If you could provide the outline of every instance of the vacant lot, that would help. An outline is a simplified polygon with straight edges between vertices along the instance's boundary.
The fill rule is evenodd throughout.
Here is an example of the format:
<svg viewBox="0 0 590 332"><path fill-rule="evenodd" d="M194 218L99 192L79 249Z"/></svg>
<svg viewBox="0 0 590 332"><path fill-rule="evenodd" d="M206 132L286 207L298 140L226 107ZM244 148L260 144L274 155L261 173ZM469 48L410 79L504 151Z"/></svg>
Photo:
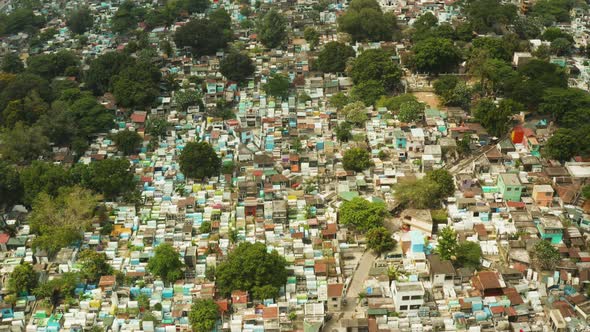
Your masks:
<svg viewBox="0 0 590 332"><path fill-rule="evenodd" d="M432 108L440 109L439 105L439 101L438 97L435 93L431 92L413 92L412 94L420 101L425 103L429 105L431 109Z"/></svg>

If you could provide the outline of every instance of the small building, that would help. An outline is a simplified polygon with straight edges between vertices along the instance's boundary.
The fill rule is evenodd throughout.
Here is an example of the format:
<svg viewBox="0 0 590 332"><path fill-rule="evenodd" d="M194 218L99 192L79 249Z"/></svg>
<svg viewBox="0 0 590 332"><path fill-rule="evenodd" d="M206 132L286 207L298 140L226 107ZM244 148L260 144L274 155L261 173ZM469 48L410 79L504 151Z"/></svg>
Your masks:
<svg viewBox="0 0 590 332"><path fill-rule="evenodd" d="M336 312L341 311L344 284L339 283L337 284L329 284L327 288L328 298L328 311L332 312Z"/></svg>
<svg viewBox="0 0 590 332"><path fill-rule="evenodd" d="M447 284L453 284L455 277L456 273L454 268L451 262L447 260L441 260L439 255L431 255L428 257L428 261L430 273L430 281L433 287L441 287Z"/></svg>
<svg viewBox="0 0 590 332"><path fill-rule="evenodd" d="M517 202L521 200L521 194L523 190L523 186L520 181L517 175L512 173L504 173L499 175L497 183L499 190L502 194L505 201L517 201Z"/></svg>
<svg viewBox="0 0 590 332"><path fill-rule="evenodd" d="M552 205L554 190L551 185L534 185L533 190L532 197L535 203L540 206L547 207L551 207Z"/></svg>
<svg viewBox="0 0 590 332"><path fill-rule="evenodd" d="M421 282L416 281L412 282L398 282L394 280L391 284L391 291L395 309L398 312L416 312L424 303L425 290Z"/></svg>
<svg viewBox="0 0 590 332"><path fill-rule="evenodd" d="M504 282L500 277L497 272L491 271L482 271L477 274L473 276L471 282L474 288L478 289L482 294L484 296L498 296L503 294L502 289L506 286Z"/></svg>
<svg viewBox="0 0 590 332"><path fill-rule="evenodd" d="M539 233L541 238L545 240L550 240L552 244L558 244L562 242L563 238L563 232L564 228L559 218L551 215L546 215L538 218L535 222Z"/></svg>

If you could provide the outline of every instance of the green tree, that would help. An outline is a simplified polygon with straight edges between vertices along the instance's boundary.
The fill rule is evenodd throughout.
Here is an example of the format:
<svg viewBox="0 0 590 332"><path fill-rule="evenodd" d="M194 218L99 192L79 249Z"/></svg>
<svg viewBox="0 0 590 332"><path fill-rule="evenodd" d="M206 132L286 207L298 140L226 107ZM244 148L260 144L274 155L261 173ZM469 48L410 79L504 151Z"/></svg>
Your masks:
<svg viewBox="0 0 590 332"><path fill-rule="evenodd" d="M543 113L552 115L560 123L565 114L577 112L577 110L590 107L590 94L583 90L576 88L547 88L542 97L542 101L539 107L539 111Z"/></svg>
<svg viewBox="0 0 590 332"><path fill-rule="evenodd" d="M165 283L174 282L182 277L184 264L180 261L180 254L170 245L165 243L157 246L153 256L149 259L147 267L150 272L151 273L161 278Z"/></svg>
<svg viewBox="0 0 590 332"><path fill-rule="evenodd" d="M271 286L276 289L277 294L280 287L284 286L287 280L286 260L275 251L269 252L264 244L258 242L253 244L248 242L242 242L235 249L228 254L227 259L218 265L216 272L216 285L221 295L225 297L229 296L233 290L239 290L247 291L251 293L258 287Z"/></svg>
<svg viewBox="0 0 590 332"><path fill-rule="evenodd" d="M435 208L439 206L440 197L438 196L439 190L438 184L432 181L426 179L416 180L418 181L400 183L395 186L394 198L402 206L406 206L419 209L431 208Z"/></svg>
<svg viewBox="0 0 590 332"><path fill-rule="evenodd" d="M119 150L125 155L130 155L134 153L141 145L143 139L137 132L126 129L118 132L112 136L112 138L116 145Z"/></svg>
<svg viewBox="0 0 590 332"><path fill-rule="evenodd" d="M437 197L448 197L453 195L455 191L455 187L454 182L453 175L444 169L440 169L431 171L426 174L426 179L432 181L438 185L438 190Z"/></svg>
<svg viewBox="0 0 590 332"><path fill-rule="evenodd" d="M371 80L379 81L388 92L398 87L402 73L401 69L391 60L391 55L387 52L381 49L372 49L362 52L352 63L351 69L348 74L356 85L357 84Z"/></svg>
<svg viewBox="0 0 590 332"><path fill-rule="evenodd" d="M94 19L92 14L88 8L89 7L82 7L69 13L68 17L66 18L67 26L73 33L78 34L83 34L87 31L92 27L94 23Z"/></svg>
<svg viewBox="0 0 590 332"><path fill-rule="evenodd" d="M381 96L385 94L385 90L381 82L374 80L368 80L355 85L352 89L350 93L350 97L354 100L362 101L366 105L373 105Z"/></svg>
<svg viewBox="0 0 590 332"><path fill-rule="evenodd" d="M263 89L265 93L276 98L286 99L288 97L290 84L289 78L287 76L279 74L274 74L269 78L267 83L263 85Z"/></svg>
<svg viewBox="0 0 590 332"><path fill-rule="evenodd" d="M8 208L17 203L22 199L23 189L20 181L20 177L18 171L14 166L7 162L0 160L0 211L4 211Z"/></svg>
<svg viewBox="0 0 590 332"><path fill-rule="evenodd" d="M37 122L40 117L48 112L49 106L39 95L37 91L33 90L25 98L11 101L10 101L2 113L2 117L4 124L7 128L12 128L18 122L28 125L32 125Z"/></svg>
<svg viewBox="0 0 590 332"><path fill-rule="evenodd" d="M24 69L24 65L21 60L17 53L8 53L3 56L2 61L0 65L0 70L6 73L19 73L23 71Z"/></svg>
<svg viewBox="0 0 590 332"><path fill-rule="evenodd" d="M92 163L87 166L86 165L76 166L74 172L79 179L81 184L85 187L102 194L106 199L113 199L119 196L125 195L133 191L136 184L133 177L133 173L130 172L130 162L125 159L104 159Z"/></svg>
<svg viewBox="0 0 590 332"><path fill-rule="evenodd" d="M539 104L542 100L545 90L549 88L567 88L567 75L561 66L537 59L533 59L524 65L518 68L518 73L517 77L511 79L505 83L505 93L508 97L525 105L530 109L536 109Z"/></svg>
<svg viewBox="0 0 590 332"><path fill-rule="evenodd" d="M255 73L255 67L251 59L245 54L233 51L226 55L222 60L220 64L220 71L224 76L230 80L235 81L240 83L245 81Z"/></svg>
<svg viewBox="0 0 590 332"><path fill-rule="evenodd" d="M379 107L384 107L393 112L399 112L402 104L407 103L417 103L418 99L413 95L408 93L409 94L402 94L395 96L383 96L377 101L376 106Z"/></svg>
<svg viewBox="0 0 590 332"><path fill-rule="evenodd" d="M8 14L4 14L0 15L0 36L2 36L24 32L31 34L36 33L45 23L45 18L40 15L36 15L31 7L20 7L22 8L17 8Z"/></svg>
<svg viewBox="0 0 590 332"><path fill-rule="evenodd" d="M551 42L550 49L552 52L558 56L566 56L571 54L573 46L572 42L564 38L557 38Z"/></svg>
<svg viewBox="0 0 590 332"><path fill-rule="evenodd" d="M204 109L204 105L202 101L202 96L200 91L192 90L183 90L175 92L174 97L174 101L179 108L180 112L181 111L185 113L190 106L199 106L201 111Z"/></svg>
<svg viewBox="0 0 590 332"><path fill-rule="evenodd" d="M466 241L462 241L457 245L456 250L456 264L462 267L466 267L477 268L480 266L480 262L482 255L481 246L476 242Z"/></svg>
<svg viewBox="0 0 590 332"><path fill-rule="evenodd" d="M570 22L570 15L569 11L574 7L575 1L567 0L539 0L532 6L531 11L531 15L535 17L539 17L543 19L546 23L561 22Z"/></svg>
<svg viewBox="0 0 590 332"><path fill-rule="evenodd" d="M424 114L425 106L424 104L416 101L409 101L401 104L397 116L400 121L408 123L409 122L415 122L420 120Z"/></svg>
<svg viewBox="0 0 590 332"><path fill-rule="evenodd" d="M545 29L541 37L543 41L544 40L547 41L552 42L557 39L565 39L571 42L573 42L574 41L572 36L564 31L557 27L547 27L549 28Z"/></svg>
<svg viewBox="0 0 590 332"><path fill-rule="evenodd" d="M221 166L221 160L211 145L205 142L191 142L186 144L179 158L180 168L181 170L187 177L195 179L202 179L209 177L217 176L219 174Z"/></svg>
<svg viewBox="0 0 590 332"><path fill-rule="evenodd" d="M195 56L212 55L219 50L225 48L228 42L232 40L233 34L231 30L231 26L225 21L219 20L214 21L207 19L196 19L189 22L180 28L176 30L173 38L177 47L188 47Z"/></svg>
<svg viewBox="0 0 590 332"><path fill-rule="evenodd" d="M81 265L81 271L82 275L86 277L89 281L94 282L98 281L101 276L113 274L113 269L107 261L107 257L105 253L87 249L80 252L78 259Z"/></svg>
<svg viewBox="0 0 590 332"><path fill-rule="evenodd" d="M523 16L518 18L514 21L514 31L521 39L526 40L538 38L541 34L541 30L543 27L542 22L538 18L527 16Z"/></svg>
<svg viewBox="0 0 590 332"><path fill-rule="evenodd" d="M381 9L380 5L374 0L352 0L345 14L338 18L338 31L349 33L354 41L391 41L398 30L396 22L395 16L391 14L384 14Z"/></svg>
<svg viewBox="0 0 590 332"><path fill-rule="evenodd" d="M307 27L304 31L304 38L310 46L311 50L315 49L319 43L319 41L320 35L316 29L312 27Z"/></svg>
<svg viewBox="0 0 590 332"><path fill-rule="evenodd" d="M189 321L191 324L192 330L196 332L209 332L214 330L217 321L220 317L219 310L217 304L213 300L209 299L199 299L192 305L191 310L189 314Z"/></svg>
<svg viewBox="0 0 590 332"><path fill-rule="evenodd" d="M80 61L77 55L71 51L61 50L56 53L50 54L43 54L32 56L27 59L27 71L33 74L38 75L47 79L51 79L57 76L63 76L65 73L67 68L71 67L75 67L79 65Z"/></svg>
<svg viewBox="0 0 590 332"><path fill-rule="evenodd" d="M253 288L252 295L254 298L262 300L272 299L276 299L278 297L279 293L277 288L271 285L266 285L262 286L258 286Z"/></svg>
<svg viewBox="0 0 590 332"><path fill-rule="evenodd" d="M343 202L338 213L339 224L348 225L361 232L364 232L374 228L381 227L385 218L388 214L385 204L380 202L370 202L361 197L356 197L351 200Z"/></svg>
<svg viewBox="0 0 590 332"><path fill-rule="evenodd" d="M157 137L161 138L165 137L166 134L169 127L170 127L170 123L168 122L164 119L160 118L156 118L154 119L150 117L146 124L147 132L153 137Z"/></svg>
<svg viewBox="0 0 590 332"><path fill-rule="evenodd" d="M433 85L435 93L441 98L441 102L443 105L454 106L459 106L457 101L454 98L456 89L461 83L459 78L455 76L450 75L448 76L443 76L436 80Z"/></svg>
<svg viewBox="0 0 590 332"><path fill-rule="evenodd" d="M348 96L341 92L339 92L330 97L329 102L330 105L334 107L338 110L340 110L350 103L350 98L349 100Z"/></svg>
<svg viewBox="0 0 590 332"><path fill-rule="evenodd" d="M11 273L8 282L8 289L18 295L22 293L29 293L37 286L38 280L38 275L34 270L32 265L26 262L24 262L16 266Z"/></svg>
<svg viewBox="0 0 590 332"><path fill-rule="evenodd" d="M514 21L517 16L517 7L513 4L501 4L494 0L467 0L460 3L464 14L474 30L480 33L486 33L494 30L498 30Z"/></svg>
<svg viewBox="0 0 590 332"><path fill-rule="evenodd" d="M566 128L560 128L552 135L543 147L541 151L546 158L553 159L563 162L568 160L575 156L578 150L579 143L576 137L576 134L574 130Z"/></svg>
<svg viewBox="0 0 590 332"><path fill-rule="evenodd" d="M412 49L412 54L410 58L410 66L419 72L425 72L431 74L437 74L445 72L453 71L457 66L461 60L461 55L459 49L455 46L451 40L440 38L428 38L416 43Z"/></svg>
<svg viewBox="0 0 590 332"><path fill-rule="evenodd" d="M44 249L51 255L57 253L61 248L66 247L82 239L82 235L90 226L94 219L94 211L98 204L98 197L93 194L89 191L80 187L62 187L57 197L53 198L45 193L40 193L32 204L33 208L29 221L32 232L38 236L33 240L33 248L38 249Z"/></svg>
<svg viewBox="0 0 590 332"><path fill-rule="evenodd" d="M6 84L0 92L0 110L3 110L7 106L9 102L14 100L23 99L33 91L36 90L41 98L46 101L51 101L51 90L48 81L40 76L28 73L22 73L17 75L12 79L5 80Z"/></svg>
<svg viewBox="0 0 590 332"><path fill-rule="evenodd" d="M343 43L333 41L326 44L319 53L317 59L314 64L316 69L323 72L335 73L340 72L345 72L347 61L355 56L355 52L352 47Z"/></svg>
<svg viewBox="0 0 590 332"><path fill-rule="evenodd" d="M342 123L338 125L335 129L335 133L338 140L342 142L348 142L351 138L352 140L351 125L347 122L342 122Z"/></svg>
<svg viewBox="0 0 590 332"><path fill-rule="evenodd" d="M111 28L114 32L118 33L123 34L136 29L138 24L145 14L145 10L141 7L136 5L134 2L127 0L121 4L116 12L111 19Z"/></svg>
<svg viewBox="0 0 590 332"><path fill-rule="evenodd" d="M558 262L562 259L561 258L558 250L547 241L541 240L535 244L534 249L532 252L535 265L544 270L553 270Z"/></svg>
<svg viewBox="0 0 590 332"><path fill-rule="evenodd" d="M367 150L360 148L352 148L345 151L343 155L342 163L345 170L351 170L357 172L361 172L371 167L373 164L370 158L370 154Z"/></svg>
<svg viewBox="0 0 590 332"><path fill-rule="evenodd" d="M90 62L89 68L85 76L85 80L86 86L90 89L97 95L101 95L108 91L112 91L112 86L115 76L125 68L132 66L135 60L125 53L113 52L108 52L99 56L94 60Z"/></svg>
<svg viewBox="0 0 590 332"><path fill-rule="evenodd" d="M590 199L590 185L587 185L583 187L581 193L583 198L584 197L586 199Z"/></svg>
<svg viewBox="0 0 590 332"><path fill-rule="evenodd" d="M33 290L33 294L39 299L48 299L53 306L57 306L63 298L72 296L76 286L80 282L79 274L71 272L67 272L58 277L50 280L46 282L41 284Z"/></svg>
<svg viewBox="0 0 590 332"><path fill-rule="evenodd" d="M451 227L447 226L442 228L437 237L437 245L434 251L439 255L442 260L447 260L456 259L456 253L458 244L457 241L457 234Z"/></svg>
<svg viewBox="0 0 590 332"><path fill-rule="evenodd" d="M40 157L48 155L50 146L47 137L42 134L37 128L26 126L19 122L11 129L0 133L0 154L3 159L19 165L25 165Z"/></svg>
<svg viewBox="0 0 590 332"><path fill-rule="evenodd" d="M392 233L384 227L376 227L368 230L366 235L367 239L367 247L372 250L378 254L393 250L397 246L397 241L392 238Z"/></svg>
<svg viewBox="0 0 590 332"><path fill-rule="evenodd" d="M475 105L474 112L474 116L491 135L498 137L500 137L508 131L514 111L520 111L524 109L522 105L513 101L506 101L499 107L496 106L493 100L489 99L482 99Z"/></svg>
<svg viewBox="0 0 590 332"><path fill-rule="evenodd" d="M508 46L502 38L492 37L482 37L472 40L472 53L483 52L486 54L487 58L503 60L504 61L510 61L512 58L512 53Z"/></svg>
<svg viewBox="0 0 590 332"><path fill-rule="evenodd" d="M112 91L119 105L125 107L130 107L145 108L153 104L156 98L159 94L159 83L161 78L161 74L158 68L153 64L140 58L135 63L119 72L117 76L113 78Z"/></svg>
<svg viewBox="0 0 590 332"><path fill-rule="evenodd" d="M23 200L25 204L30 205L34 202L39 193L43 192L52 197L56 197L58 195L60 188L69 186L73 184L69 174L67 170L61 166L46 162L40 161L33 161L30 166L23 168L20 174L20 179L24 192Z"/></svg>
<svg viewBox="0 0 590 332"><path fill-rule="evenodd" d="M287 21L284 16L274 9L270 9L264 16L262 16L257 26L259 40L268 48L276 48L282 46L288 36L286 28L287 26Z"/></svg>
<svg viewBox="0 0 590 332"><path fill-rule="evenodd" d="M199 228L199 233L209 233L211 230L211 223L208 221L203 221Z"/></svg>

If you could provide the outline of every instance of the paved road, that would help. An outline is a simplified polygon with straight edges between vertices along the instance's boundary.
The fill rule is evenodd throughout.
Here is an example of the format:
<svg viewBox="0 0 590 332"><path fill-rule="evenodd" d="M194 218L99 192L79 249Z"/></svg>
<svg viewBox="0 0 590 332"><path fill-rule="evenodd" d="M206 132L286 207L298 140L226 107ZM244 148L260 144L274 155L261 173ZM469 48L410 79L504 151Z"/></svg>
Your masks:
<svg viewBox="0 0 590 332"><path fill-rule="evenodd" d="M371 267L376 259L376 256L371 250L365 251L360 259L359 264L353 275L352 279L348 287L345 298L347 304L342 306L343 311L339 314L335 314L333 318L324 325L323 331L328 332L344 330L340 328L340 321L345 318L351 318L354 314L356 310L358 302L358 293L363 291L363 282L367 279Z"/></svg>

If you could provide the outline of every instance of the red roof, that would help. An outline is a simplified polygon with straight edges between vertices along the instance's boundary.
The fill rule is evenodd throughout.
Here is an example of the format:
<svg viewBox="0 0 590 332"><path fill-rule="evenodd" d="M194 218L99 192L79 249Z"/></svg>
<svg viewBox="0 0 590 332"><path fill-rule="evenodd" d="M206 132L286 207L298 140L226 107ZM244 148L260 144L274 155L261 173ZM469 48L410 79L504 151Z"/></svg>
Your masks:
<svg viewBox="0 0 590 332"><path fill-rule="evenodd" d="M235 290L237 291L233 291L231 295L232 299L232 303L237 304L246 304L248 301L248 293L247 291L243 291Z"/></svg>
<svg viewBox="0 0 590 332"><path fill-rule="evenodd" d="M148 112L142 111L136 111L130 117L132 122L137 123L143 123L146 121L147 113Z"/></svg>
<svg viewBox="0 0 590 332"><path fill-rule="evenodd" d="M523 202L519 202L507 201L506 203L508 207L520 208L524 208L525 207L525 203Z"/></svg>
<svg viewBox="0 0 590 332"><path fill-rule="evenodd" d="M327 289L328 297L339 297L343 295L343 292L344 284L340 283L336 284L329 284Z"/></svg>
<svg viewBox="0 0 590 332"><path fill-rule="evenodd" d="M0 244L5 244L9 241L10 237L9 234L3 233L1 233L0 236Z"/></svg>
<svg viewBox="0 0 590 332"><path fill-rule="evenodd" d="M263 314L262 312L263 319L274 319L278 318L278 307L267 307L263 309Z"/></svg>

